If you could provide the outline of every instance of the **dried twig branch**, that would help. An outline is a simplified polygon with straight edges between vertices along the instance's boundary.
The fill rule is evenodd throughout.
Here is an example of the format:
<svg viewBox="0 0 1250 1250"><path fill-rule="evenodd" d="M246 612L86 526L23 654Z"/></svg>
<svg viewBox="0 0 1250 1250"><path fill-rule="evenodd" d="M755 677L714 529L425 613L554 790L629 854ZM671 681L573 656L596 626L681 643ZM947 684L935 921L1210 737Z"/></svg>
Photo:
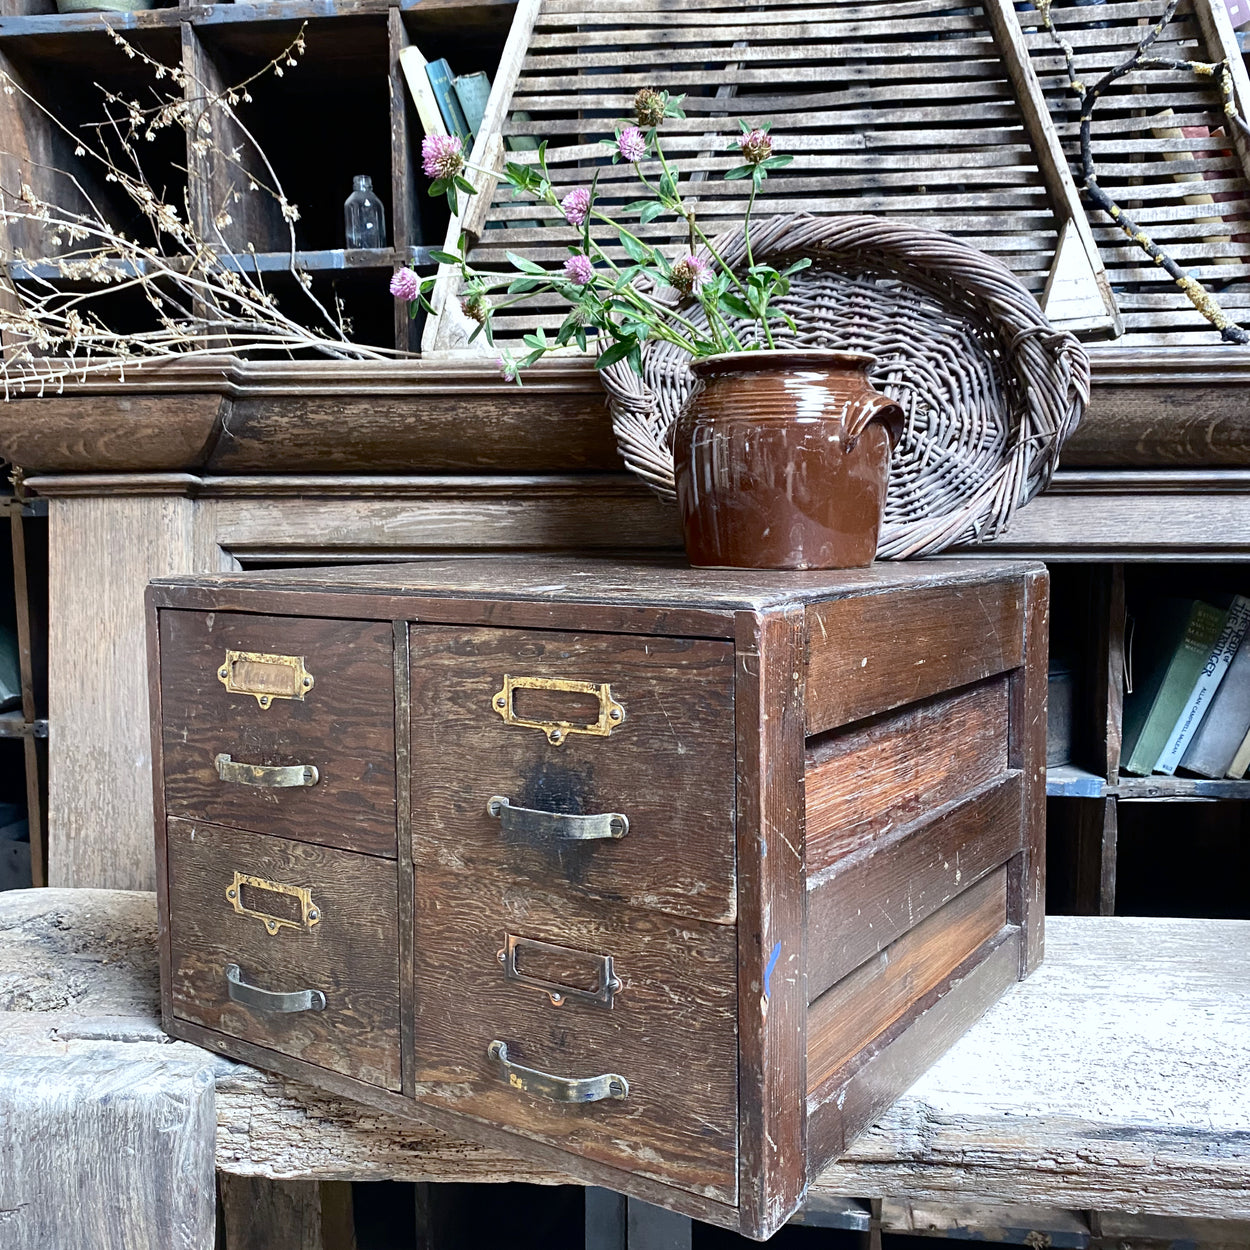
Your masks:
<svg viewBox="0 0 1250 1250"><path fill-rule="evenodd" d="M19 186L0 181L0 225L36 234L35 249L11 249L0 257L0 331L5 347L0 373L5 396L35 380L40 387L145 360L213 358L260 352L290 355L306 352L347 359L384 359L407 354L353 343L340 305L333 314L312 292L311 276L297 265L295 225L300 211L286 196L276 171L235 108L252 100L248 88L265 74L283 75L304 49L303 29L280 55L239 85L190 97L185 69L156 61L109 27L109 34L128 56L144 62L158 82L167 78L182 93L173 97L153 88L153 102L146 105L102 88L104 119L87 127L95 138L71 130L18 83L0 71L0 86L7 95L18 94L74 144L73 156L117 186L145 222L152 239L141 242L113 223L74 172L24 161ZM195 155L214 155L233 176L214 209L206 237L198 228L186 193L180 206L155 190L143 167L139 145L171 127L183 130ZM248 195L268 196L276 204L287 231L288 266L314 328L284 311L266 286L258 263L236 256L224 237L236 207ZM144 298L155 320L149 329L129 331L110 323L104 300L129 290ZM63 184L71 208L33 190L32 184L50 185ZM227 148L220 136L237 136L238 144ZM245 144L256 169L242 159Z"/></svg>
<svg viewBox="0 0 1250 1250"><path fill-rule="evenodd" d="M1180 267L1123 209L1098 181L1092 152L1091 131L1092 116L1100 99L1114 83L1135 70L1154 69L1190 72L1197 77L1218 80L1224 113L1230 123L1250 132L1250 128L1237 112L1231 72L1227 60L1211 63L1147 55L1175 14L1180 0L1169 0L1158 21L1146 30L1127 59L1109 70L1090 87L1081 78L1076 65L1074 48L1054 26L1051 13L1052 0L1037 0L1042 23L1063 54L1070 88L1079 100L1080 177L1086 193L1095 206L1107 213L1120 230L1169 276L1226 341L1242 345L1250 343L1250 334L1234 322L1197 278Z"/></svg>

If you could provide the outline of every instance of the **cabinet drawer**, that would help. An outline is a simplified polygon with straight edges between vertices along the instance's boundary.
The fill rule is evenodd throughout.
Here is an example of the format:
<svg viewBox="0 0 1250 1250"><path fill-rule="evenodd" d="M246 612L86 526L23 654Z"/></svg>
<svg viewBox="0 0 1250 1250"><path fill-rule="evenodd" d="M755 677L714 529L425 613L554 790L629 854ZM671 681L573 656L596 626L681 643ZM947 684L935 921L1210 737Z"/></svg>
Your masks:
<svg viewBox="0 0 1250 1250"><path fill-rule="evenodd" d="M735 917L735 773L732 645L710 640L415 625L410 630L413 825L430 855L472 876L496 865L518 884L562 888L570 897L616 901L677 916L729 924Z"/></svg>
<svg viewBox="0 0 1250 1250"><path fill-rule="evenodd" d="M437 866L423 873L414 922L417 1099L468 1114L596 1162L615 1166L706 1197L733 1203L737 1192L737 1006L736 929L585 899L571 905L566 893L516 883L503 871L466 875Z"/></svg>
<svg viewBox="0 0 1250 1250"><path fill-rule="evenodd" d="M397 868L394 861L173 818L168 823L169 916L173 1012L180 1018L391 1090L400 1088Z"/></svg>
<svg viewBox="0 0 1250 1250"><path fill-rule="evenodd" d="M166 812L347 849L394 856L396 844L393 630L385 623L164 610L160 615L162 734Z"/></svg>

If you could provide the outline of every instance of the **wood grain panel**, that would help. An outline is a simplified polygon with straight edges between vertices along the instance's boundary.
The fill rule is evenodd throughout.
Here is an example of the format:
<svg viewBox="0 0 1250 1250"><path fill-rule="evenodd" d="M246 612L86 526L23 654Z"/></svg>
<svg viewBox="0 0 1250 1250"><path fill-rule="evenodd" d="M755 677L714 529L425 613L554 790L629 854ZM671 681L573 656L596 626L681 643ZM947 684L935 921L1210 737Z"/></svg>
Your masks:
<svg viewBox="0 0 1250 1250"><path fill-rule="evenodd" d="M806 788L808 871L813 875L890 832L1002 775L1008 764L1008 681L1002 676L954 694L942 696L810 744L806 754Z"/></svg>
<svg viewBox="0 0 1250 1250"><path fill-rule="evenodd" d="M574 898L603 899L721 923L733 922L735 912L733 647L728 643L701 640L418 625L411 629L412 797L417 844L473 873L505 868L517 885L558 886ZM570 733L561 745L552 745L540 729L506 724L491 703L505 675L609 683L612 696L625 710L624 720L607 738ZM500 821L487 813L487 803L498 794L515 806L562 814L622 813L630 823L624 838L596 841L560 841L547 835L504 835ZM586 712L586 696L544 692L545 710L573 720ZM520 691L515 698L520 715L538 699L540 692Z"/></svg>
<svg viewBox="0 0 1250 1250"><path fill-rule="evenodd" d="M471 871L459 858L455 828L434 835L420 820L414 827L415 856L420 876L415 919L416 1097L419 1104L447 1108L568 1151L577 1158L629 1170L699 1195L733 1203L737 1192L737 993L735 928L670 917L571 894L557 878L547 888L513 874L503 853L491 867L479 860ZM498 956L507 932L585 952L587 958L611 954L621 986L611 1009L571 997L556 1007L544 991L506 978ZM628 1081L627 1098L563 1105L513 1088L487 1050L493 1040L505 1041L512 1061L554 1075L576 1079L615 1072Z"/></svg>
<svg viewBox="0 0 1250 1250"><path fill-rule="evenodd" d="M1001 780L914 823L880 844L836 864L825 876L808 882L808 995L813 1001L833 984L953 898L957 893L1023 849L1020 815L1023 789L1019 773L1009 772Z"/></svg>
<svg viewBox="0 0 1250 1250"><path fill-rule="evenodd" d="M160 614L162 674L163 758L168 813L366 852L390 855L396 854L396 818L393 635L388 623L168 611ZM252 695L229 692L217 676L228 649L303 657L315 684L303 700L276 698L264 709ZM321 775L315 786L271 789L222 781L213 762L220 752L244 763L277 766L314 765Z"/></svg>
<svg viewBox="0 0 1250 1250"><path fill-rule="evenodd" d="M1005 867L983 878L835 985L809 1006L807 1025L807 1076L809 1092L816 1093L871 1041L886 1030L1004 926L1007 919L1007 872Z"/></svg>
<svg viewBox="0 0 1250 1250"><path fill-rule="evenodd" d="M1024 579L997 579L991 583L909 588L907 595L869 595L810 606L807 610L810 653L807 705L807 733L811 735L1017 667L1023 658Z"/></svg>
<svg viewBox="0 0 1250 1250"><path fill-rule="evenodd" d="M845 1079L827 1084L820 1098L808 1099L808 1176L812 1180L828 1162L844 1154L857 1135L885 1111L937 1059L972 1026L1017 978L1021 947L1019 931L1009 928L993 939L918 1003L916 1012L884 1037L880 1048L865 1052L858 1063L850 1065Z"/></svg>
<svg viewBox="0 0 1250 1250"><path fill-rule="evenodd" d="M384 1088L400 1088L399 967L396 866L393 861L172 818L168 823L168 852L172 1005L179 1018ZM226 896L236 872L310 890L320 918L313 927L283 928L271 936L261 920L237 913ZM246 981L269 991L320 990L326 998L325 1010L283 1014L259 1011L229 1000L224 968L237 963ZM260 909L273 892L260 891L244 905Z"/></svg>

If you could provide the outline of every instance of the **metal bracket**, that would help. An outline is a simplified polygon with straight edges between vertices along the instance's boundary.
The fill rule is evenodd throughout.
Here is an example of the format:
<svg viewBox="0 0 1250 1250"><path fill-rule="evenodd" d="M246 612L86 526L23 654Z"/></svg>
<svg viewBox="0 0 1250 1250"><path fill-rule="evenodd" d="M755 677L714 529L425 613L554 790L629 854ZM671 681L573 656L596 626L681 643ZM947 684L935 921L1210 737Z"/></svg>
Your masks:
<svg viewBox="0 0 1250 1250"><path fill-rule="evenodd" d="M236 870L232 884L225 890L225 896L238 914L260 920L270 935L276 935L281 928L289 928L311 930L321 919L320 908L312 901L310 888L284 884L241 873ZM294 898L299 902L301 918L298 922L284 917L245 907L242 900L242 889L245 885L252 889L269 891Z"/></svg>
<svg viewBox="0 0 1250 1250"><path fill-rule="evenodd" d="M500 1040L492 1040L487 1049L488 1057L501 1065L503 1077L512 1088L560 1103L585 1103L611 1099L624 1101L630 1091L625 1077L612 1073L584 1078L567 1078L546 1073L517 1064L510 1060L507 1045Z"/></svg>
<svg viewBox="0 0 1250 1250"><path fill-rule="evenodd" d="M228 996L231 1000L253 1009L267 1012L288 1014L306 1011L320 1011L325 1009L326 1003L325 995L321 991L308 989L282 992L269 991L243 981L240 966L232 963L225 966Z"/></svg>
<svg viewBox="0 0 1250 1250"><path fill-rule="evenodd" d="M492 697L492 707L501 715L506 725L538 729L545 733L551 745L561 746L570 734L582 734L607 738L625 719L625 708L613 699L608 683L532 677L515 677L505 674L502 688ZM518 689L544 690L591 695L599 701L599 714L596 721L582 725L562 720L539 720L520 717L516 714L513 703L513 692Z"/></svg>
<svg viewBox="0 0 1250 1250"><path fill-rule="evenodd" d="M505 946L497 952L497 957L503 966L505 978L539 990L547 994L553 1006L563 1006L569 997L613 1009L615 996L622 987L622 982L615 976L613 956L587 952L505 933ZM539 955L544 954L585 958L595 964L596 990L586 990L531 976L520 971L517 966L517 949Z"/></svg>
<svg viewBox="0 0 1250 1250"><path fill-rule="evenodd" d="M526 808L512 805L507 797L497 795L488 800L487 813L500 820L502 831L527 836L545 837L560 841L585 841L623 838L629 830L628 817L620 813L607 813L575 815Z"/></svg>
<svg viewBox="0 0 1250 1250"><path fill-rule="evenodd" d="M230 754L222 753L215 757L214 764L220 779L225 782L263 788L294 788L315 786L319 780L319 769L311 765L268 766L248 764L233 760Z"/></svg>
<svg viewBox="0 0 1250 1250"><path fill-rule="evenodd" d="M304 657L231 650L227 650L224 661L217 671L217 676L228 692L254 696L262 709L268 708L274 698L303 700L314 684L314 676L305 669Z"/></svg>

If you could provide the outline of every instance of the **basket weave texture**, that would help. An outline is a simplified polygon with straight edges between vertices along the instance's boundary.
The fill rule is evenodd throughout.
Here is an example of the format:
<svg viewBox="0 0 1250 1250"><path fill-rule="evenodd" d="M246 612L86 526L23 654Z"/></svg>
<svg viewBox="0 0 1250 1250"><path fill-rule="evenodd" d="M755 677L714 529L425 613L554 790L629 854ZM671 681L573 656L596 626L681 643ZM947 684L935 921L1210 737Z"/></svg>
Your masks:
<svg viewBox="0 0 1250 1250"><path fill-rule="evenodd" d="M879 359L869 374L875 387L901 404L906 420L903 436L893 453L878 558L902 559L936 553L953 544L988 540L1008 525L1015 511L1048 484L1063 442L1080 422L1089 394L1089 359L1076 338L1049 325L1033 296L1001 263L941 232L872 216L829 217L779 215L752 228L752 258L779 267L803 256L814 265L794 276L789 294L775 304L793 318L797 332L773 333L777 347L816 347L869 352ZM617 441L626 464L668 502L675 502L671 439L673 425L696 385L687 352L655 339L646 344L641 378L624 361L602 370ZM740 229L713 244L728 266L738 271L746 262L745 242ZM692 300L681 312L698 324L703 312Z"/></svg>

